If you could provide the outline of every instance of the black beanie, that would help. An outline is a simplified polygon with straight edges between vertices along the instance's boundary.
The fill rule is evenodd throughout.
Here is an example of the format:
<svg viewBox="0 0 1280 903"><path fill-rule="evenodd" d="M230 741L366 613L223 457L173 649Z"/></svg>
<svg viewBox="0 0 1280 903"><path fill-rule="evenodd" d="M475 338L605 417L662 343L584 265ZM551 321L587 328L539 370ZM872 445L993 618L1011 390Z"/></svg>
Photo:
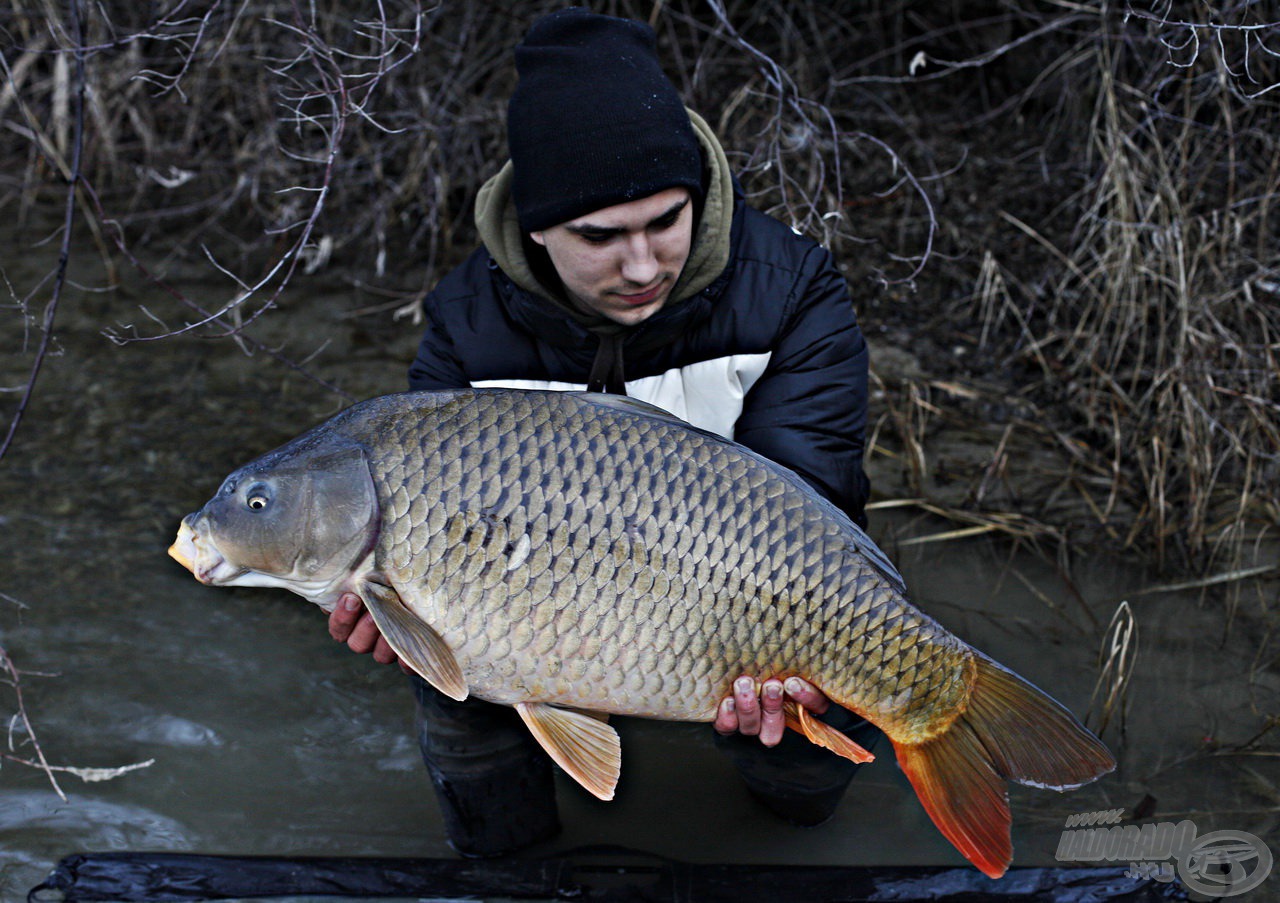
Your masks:
<svg viewBox="0 0 1280 903"><path fill-rule="evenodd" d="M607 207L645 197L672 187L687 187L697 199L702 193L702 165L700 147L683 102L660 66L653 29L641 22L595 14L577 6L555 12L537 20L514 53L519 80L508 107L508 143L514 170L513 195L521 229L525 232L539 231Z"/></svg>

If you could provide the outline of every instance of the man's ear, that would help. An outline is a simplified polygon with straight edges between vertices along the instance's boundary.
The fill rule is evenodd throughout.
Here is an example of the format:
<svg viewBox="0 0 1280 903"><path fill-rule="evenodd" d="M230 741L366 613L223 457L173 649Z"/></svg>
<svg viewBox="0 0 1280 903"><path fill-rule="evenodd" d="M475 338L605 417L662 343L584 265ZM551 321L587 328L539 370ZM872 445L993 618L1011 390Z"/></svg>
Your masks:
<svg viewBox="0 0 1280 903"><path fill-rule="evenodd" d="M531 240L540 245L546 247L545 233L540 230L529 233Z"/></svg>

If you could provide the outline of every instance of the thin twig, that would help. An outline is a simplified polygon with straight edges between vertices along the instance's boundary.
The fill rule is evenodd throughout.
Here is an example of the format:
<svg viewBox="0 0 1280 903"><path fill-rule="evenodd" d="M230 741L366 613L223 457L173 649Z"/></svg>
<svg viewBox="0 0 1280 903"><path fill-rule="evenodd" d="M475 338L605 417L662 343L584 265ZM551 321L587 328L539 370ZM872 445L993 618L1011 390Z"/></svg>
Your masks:
<svg viewBox="0 0 1280 903"><path fill-rule="evenodd" d="M73 25L76 90L72 163L65 198L61 245L50 298L45 307L41 324L42 334L26 382L25 387L0 448L0 461L4 457L11 445L33 396L44 362L53 341L55 320L66 278L70 257L77 189L79 184L84 134L84 110L86 86L84 49L82 45L82 37L80 0L71 0L70 7Z"/></svg>
<svg viewBox="0 0 1280 903"><path fill-rule="evenodd" d="M29 718L23 697L21 682L21 674L4 649L0 646L0 668L9 675L9 682L15 696L17 708L17 718L22 722L27 738L36 754L35 766L44 771L53 788L64 802L68 800L58 783L53 768L48 763Z"/></svg>

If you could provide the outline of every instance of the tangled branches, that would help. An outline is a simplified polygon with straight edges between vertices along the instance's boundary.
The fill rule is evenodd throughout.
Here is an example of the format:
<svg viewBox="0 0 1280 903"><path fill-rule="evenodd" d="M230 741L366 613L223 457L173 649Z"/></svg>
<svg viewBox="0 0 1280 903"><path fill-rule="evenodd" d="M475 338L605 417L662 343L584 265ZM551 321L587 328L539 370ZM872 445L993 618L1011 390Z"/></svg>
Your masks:
<svg viewBox="0 0 1280 903"><path fill-rule="evenodd" d="M930 380L954 383L954 347L967 352L972 376L1009 378L1011 395L1042 412L1033 434L1070 451L1053 498L1073 493L1080 503L1054 530L1091 523L1111 539L1169 560L1240 549L1280 522L1276 499L1276 313L1280 278L1267 237L1276 234L1278 29L1257 3L995 3L977 0L951 6L726 0L611 0L597 9L653 23L667 67L687 101L716 127L753 203L829 245L846 268L865 321L902 329L922 351ZM0 139L0 203L21 223L56 201L65 213L58 238L87 230L109 267L125 260L167 292L138 310L134 326L105 329L117 343L220 336L298 367L257 336L298 276L341 278L391 296L381 312L406 309L476 242L470 214L477 189L505 160L504 112L515 79L511 51L534 18L562 5L550 0L351 5L333 0L180 0L143 6L110 1L71 5L67 14L4 12L0 113L14 112ZM213 303L194 300L164 279L173 256L201 263L225 288ZM54 298L34 332L48 337L63 275L53 273L40 288ZM28 315L35 289L16 304Z"/></svg>

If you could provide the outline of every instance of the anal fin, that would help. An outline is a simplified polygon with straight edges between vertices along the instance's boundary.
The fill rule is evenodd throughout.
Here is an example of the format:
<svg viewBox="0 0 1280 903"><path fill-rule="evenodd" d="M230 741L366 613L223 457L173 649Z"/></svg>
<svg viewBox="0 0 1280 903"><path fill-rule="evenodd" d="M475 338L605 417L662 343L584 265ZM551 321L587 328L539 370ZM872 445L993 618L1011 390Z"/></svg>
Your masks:
<svg viewBox="0 0 1280 903"><path fill-rule="evenodd" d="M394 589L371 580L365 580L358 586L358 592L379 630L390 646L405 663L435 688L450 698L460 701L467 698L469 691L461 669L450 647L430 625L416 617L407 607Z"/></svg>
<svg viewBox="0 0 1280 903"><path fill-rule="evenodd" d="M557 707L544 703L522 702L514 707L542 747L566 773L599 799L612 800L620 771L620 741L616 731L595 714Z"/></svg>
<svg viewBox="0 0 1280 903"><path fill-rule="evenodd" d="M812 716L806 708L788 700L784 702L784 713L787 727L800 733L816 745L828 749L837 754L856 763L867 763L873 761L875 756L839 730Z"/></svg>

